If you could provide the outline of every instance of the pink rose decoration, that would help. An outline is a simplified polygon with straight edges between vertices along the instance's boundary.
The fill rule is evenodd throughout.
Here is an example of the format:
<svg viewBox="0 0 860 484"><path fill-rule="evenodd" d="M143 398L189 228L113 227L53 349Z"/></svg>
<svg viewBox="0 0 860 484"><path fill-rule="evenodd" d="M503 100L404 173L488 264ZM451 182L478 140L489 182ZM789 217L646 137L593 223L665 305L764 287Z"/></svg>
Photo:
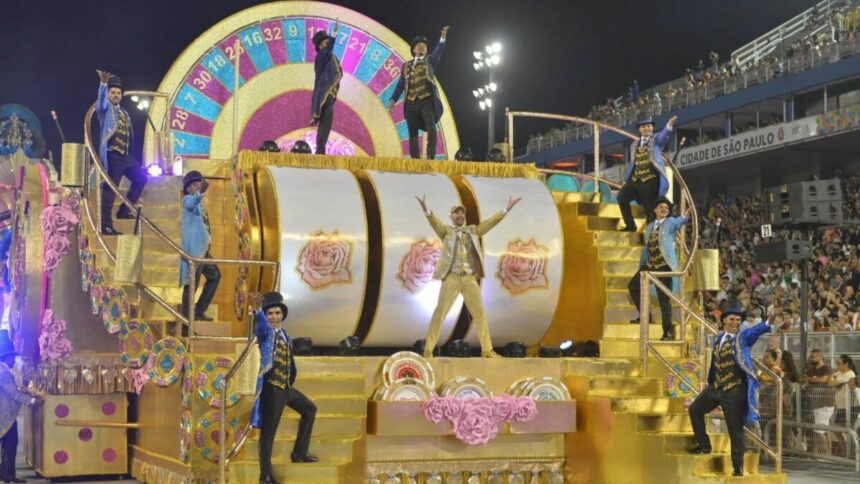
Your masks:
<svg viewBox="0 0 860 484"><path fill-rule="evenodd" d="M76 191L71 191L63 197L61 202L63 206L67 207L73 211L73 212L77 213L80 205L81 197L80 193Z"/></svg>
<svg viewBox="0 0 860 484"><path fill-rule="evenodd" d="M302 275L302 280L312 289L321 289L336 283L351 283L351 275L349 269L352 246L350 241L340 236L336 231L328 235L319 231L311 235L310 239L301 250L298 265L295 269Z"/></svg>
<svg viewBox="0 0 860 484"><path fill-rule="evenodd" d="M434 395L423 403L422 408L425 419L436 424L444 418L447 407L447 402L445 398Z"/></svg>
<svg viewBox="0 0 860 484"><path fill-rule="evenodd" d="M400 268L396 277L400 280L403 287L413 293L419 293L427 284L433 280L433 274L438 260L441 254L441 242L432 243L422 239L412 244L409 251L401 261Z"/></svg>
<svg viewBox="0 0 860 484"><path fill-rule="evenodd" d="M522 422L528 422L534 419L537 414L537 408L533 398L526 396L517 397L517 413L516 420Z"/></svg>
<svg viewBox="0 0 860 484"><path fill-rule="evenodd" d="M465 401L457 398L453 396L445 396L446 405L444 417L453 423L455 423L458 418L463 411L464 403Z"/></svg>
<svg viewBox="0 0 860 484"><path fill-rule="evenodd" d="M51 232L68 233L78 225L79 219L70 207L63 205L49 206L43 210L40 219L43 230L47 232Z"/></svg>
<svg viewBox="0 0 860 484"><path fill-rule="evenodd" d="M72 346L70 341L64 337L66 326L66 321L54 317L52 312L49 308L45 313L41 325L38 341L41 361L58 361L67 359L72 354Z"/></svg>
<svg viewBox="0 0 860 484"><path fill-rule="evenodd" d="M492 399L494 415L501 421L510 421L515 419L517 415L518 404L516 398L508 394L501 394Z"/></svg>
<svg viewBox="0 0 860 484"><path fill-rule="evenodd" d="M464 443L471 445L476 445L485 444L496 437L498 430L498 421L495 417L492 403L489 399L479 398L473 399L466 399L463 410L454 426L455 436Z"/></svg>
<svg viewBox="0 0 860 484"><path fill-rule="evenodd" d="M526 242L518 238L508 242L507 250L499 260L496 276L506 290L512 295L518 295L530 289L548 287L548 281L546 274L546 268L548 264L549 252L547 248L540 245L533 238Z"/></svg>

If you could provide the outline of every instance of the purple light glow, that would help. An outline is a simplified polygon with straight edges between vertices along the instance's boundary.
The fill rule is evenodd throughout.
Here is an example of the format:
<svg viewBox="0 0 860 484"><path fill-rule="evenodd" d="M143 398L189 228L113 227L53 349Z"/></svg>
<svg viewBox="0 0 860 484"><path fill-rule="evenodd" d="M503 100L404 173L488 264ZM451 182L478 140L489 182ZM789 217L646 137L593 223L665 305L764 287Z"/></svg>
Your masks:
<svg viewBox="0 0 860 484"><path fill-rule="evenodd" d="M163 168L159 165L155 164L152 164L147 167L147 172L149 176L154 177L163 176L164 172Z"/></svg>

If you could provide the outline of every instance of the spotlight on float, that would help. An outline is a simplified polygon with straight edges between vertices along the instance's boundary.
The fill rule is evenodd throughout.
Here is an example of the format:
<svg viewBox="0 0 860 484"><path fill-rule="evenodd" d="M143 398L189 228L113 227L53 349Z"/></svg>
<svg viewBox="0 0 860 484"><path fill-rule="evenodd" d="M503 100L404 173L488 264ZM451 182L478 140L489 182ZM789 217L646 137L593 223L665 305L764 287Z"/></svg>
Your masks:
<svg viewBox="0 0 860 484"><path fill-rule="evenodd" d="M352 356L357 354L360 348L360 344L359 339L355 336L349 336L340 341L339 346L339 354L342 356Z"/></svg>
<svg viewBox="0 0 860 484"><path fill-rule="evenodd" d="M559 347L553 346L541 346L539 350L539 357L544 358L557 358L561 357L562 353Z"/></svg>
<svg viewBox="0 0 860 484"><path fill-rule="evenodd" d="M469 357L471 353L471 345L467 342L459 339L450 342L443 347L443 354L452 357L462 358Z"/></svg>
<svg viewBox="0 0 860 484"><path fill-rule="evenodd" d="M292 339L293 345L293 353L298 356L308 356L312 354L313 348L313 343L312 338L308 337L303 337L299 338Z"/></svg>
<svg viewBox="0 0 860 484"><path fill-rule="evenodd" d="M137 95L134 95L130 97L130 98L132 102L137 103L141 100L140 99Z"/></svg>
<svg viewBox="0 0 860 484"><path fill-rule="evenodd" d="M164 174L164 170L160 165L156 164L152 164L148 166L146 170L149 176L154 177L162 176Z"/></svg>
<svg viewBox="0 0 860 484"><path fill-rule="evenodd" d="M569 357L573 355L574 349L574 342L571 340L565 340L558 346L561 352L564 357Z"/></svg>
<svg viewBox="0 0 860 484"><path fill-rule="evenodd" d="M412 347L412 351L420 355L423 355L425 350L426 344L426 340L424 339L420 339L415 341Z"/></svg>
<svg viewBox="0 0 860 484"><path fill-rule="evenodd" d="M502 347L501 353L504 357L513 358L524 358L526 355L526 347L524 343L520 341L514 341L508 343Z"/></svg>

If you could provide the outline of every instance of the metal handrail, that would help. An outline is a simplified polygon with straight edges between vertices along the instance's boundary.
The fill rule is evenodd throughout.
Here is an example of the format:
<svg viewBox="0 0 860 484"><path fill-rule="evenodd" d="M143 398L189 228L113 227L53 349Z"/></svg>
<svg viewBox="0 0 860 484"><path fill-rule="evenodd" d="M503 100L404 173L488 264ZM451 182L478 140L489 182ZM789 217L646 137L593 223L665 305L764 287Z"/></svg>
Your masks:
<svg viewBox="0 0 860 484"><path fill-rule="evenodd" d="M784 422L784 426L837 433L843 433L851 437L853 443L855 458L851 459L837 456L817 454L813 454L814 458L836 462L853 462L855 473L860 473L860 438L855 430L847 427L833 427L826 425L816 424L789 420ZM766 441L770 429L776 425L776 419L767 422L763 430L763 435ZM786 452L802 455L807 455L806 453L791 449ZM780 430L781 424L777 429L778 434L781 434Z"/></svg>
<svg viewBox="0 0 860 484"><path fill-rule="evenodd" d="M614 189L620 189L623 185L619 182L594 175L590 174L566 171L562 170L554 169L539 168L538 170L542 173L551 175L555 174L573 176L581 177L590 179L598 183L604 183Z"/></svg>

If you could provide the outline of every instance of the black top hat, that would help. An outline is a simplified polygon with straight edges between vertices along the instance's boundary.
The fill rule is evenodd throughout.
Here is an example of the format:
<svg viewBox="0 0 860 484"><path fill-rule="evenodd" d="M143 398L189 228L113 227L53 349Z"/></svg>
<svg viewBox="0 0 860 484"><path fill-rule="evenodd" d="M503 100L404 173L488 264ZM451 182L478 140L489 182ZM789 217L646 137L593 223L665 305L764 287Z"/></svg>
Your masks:
<svg viewBox="0 0 860 484"><path fill-rule="evenodd" d="M312 152L311 147L305 140L299 140L294 143L290 153L311 154Z"/></svg>
<svg viewBox="0 0 860 484"><path fill-rule="evenodd" d="M183 178L183 192L187 192L188 186L195 182L203 180L203 176L200 172L196 170L192 170L186 174Z"/></svg>
<svg viewBox="0 0 860 484"><path fill-rule="evenodd" d="M312 41L317 51L320 49L320 44L325 40L331 37L324 31L320 30L315 33L312 39Z"/></svg>
<svg viewBox="0 0 860 484"><path fill-rule="evenodd" d="M455 160L460 161L473 161L474 157L473 153L471 149L467 147L463 147L458 150L455 155Z"/></svg>
<svg viewBox="0 0 860 484"><path fill-rule="evenodd" d="M415 46L420 43L424 43L425 45L429 47L429 42L427 38L427 37L418 35L414 37L410 46L410 51L414 53Z"/></svg>
<svg viewBox="0 0 860 484"><path fill-rule="evenodd" d="M655 124L652 118L649 117L641 120L637 122L637 128L648 124L654 125Z"/></svg>
<svg viewBox="0 0 860 484"><path fill-rule="evenodd" d="M280 293L276 292L269 292L264 295L262 301L261 307L264 313L269 309L276 306L280 307L283 313L283 318L286 319L288 313L288 309L283 301L283 297Z"/></svg>
<svg viewBox="0 0 860 484"><path fill-rule="evenodd" d="M654 206L655 208L661 204L665 204L667 205L669 210L671 211L673 207L673 203L667 198L664 196L658 199Z"/></svg>
<svg viewBox="0 0 860 484"><path fill-rule="evenodd" d="M744 311L743 311L739 308L733 307L735 308L729 308L725 309L721 314L720 319L722 322L727 316L732 315L736 315L740 317L740 318L744 318Z"/></svg>
<svg viewBox="0 0 860 484"><path fill-rule="evenodd" d="M8 330L0 330L0 358L3 358L9 355L15 355L16 353L13 342L11 341Z"/></svg>
<svg viewBox="0 0 860 484"><path fill-rule="evenodd" d="M121 78L117 76L111 76L108 81L107 84L108 89L115 87L120 88L118 89L123 89Z"/></svg>
<svg viewBox="0 0 860 484"><path fill-rule="evenodd" d="M260 147L258 151L269 152L280 152L280 148L278 144L273 140L264 140Z"/></svg>

